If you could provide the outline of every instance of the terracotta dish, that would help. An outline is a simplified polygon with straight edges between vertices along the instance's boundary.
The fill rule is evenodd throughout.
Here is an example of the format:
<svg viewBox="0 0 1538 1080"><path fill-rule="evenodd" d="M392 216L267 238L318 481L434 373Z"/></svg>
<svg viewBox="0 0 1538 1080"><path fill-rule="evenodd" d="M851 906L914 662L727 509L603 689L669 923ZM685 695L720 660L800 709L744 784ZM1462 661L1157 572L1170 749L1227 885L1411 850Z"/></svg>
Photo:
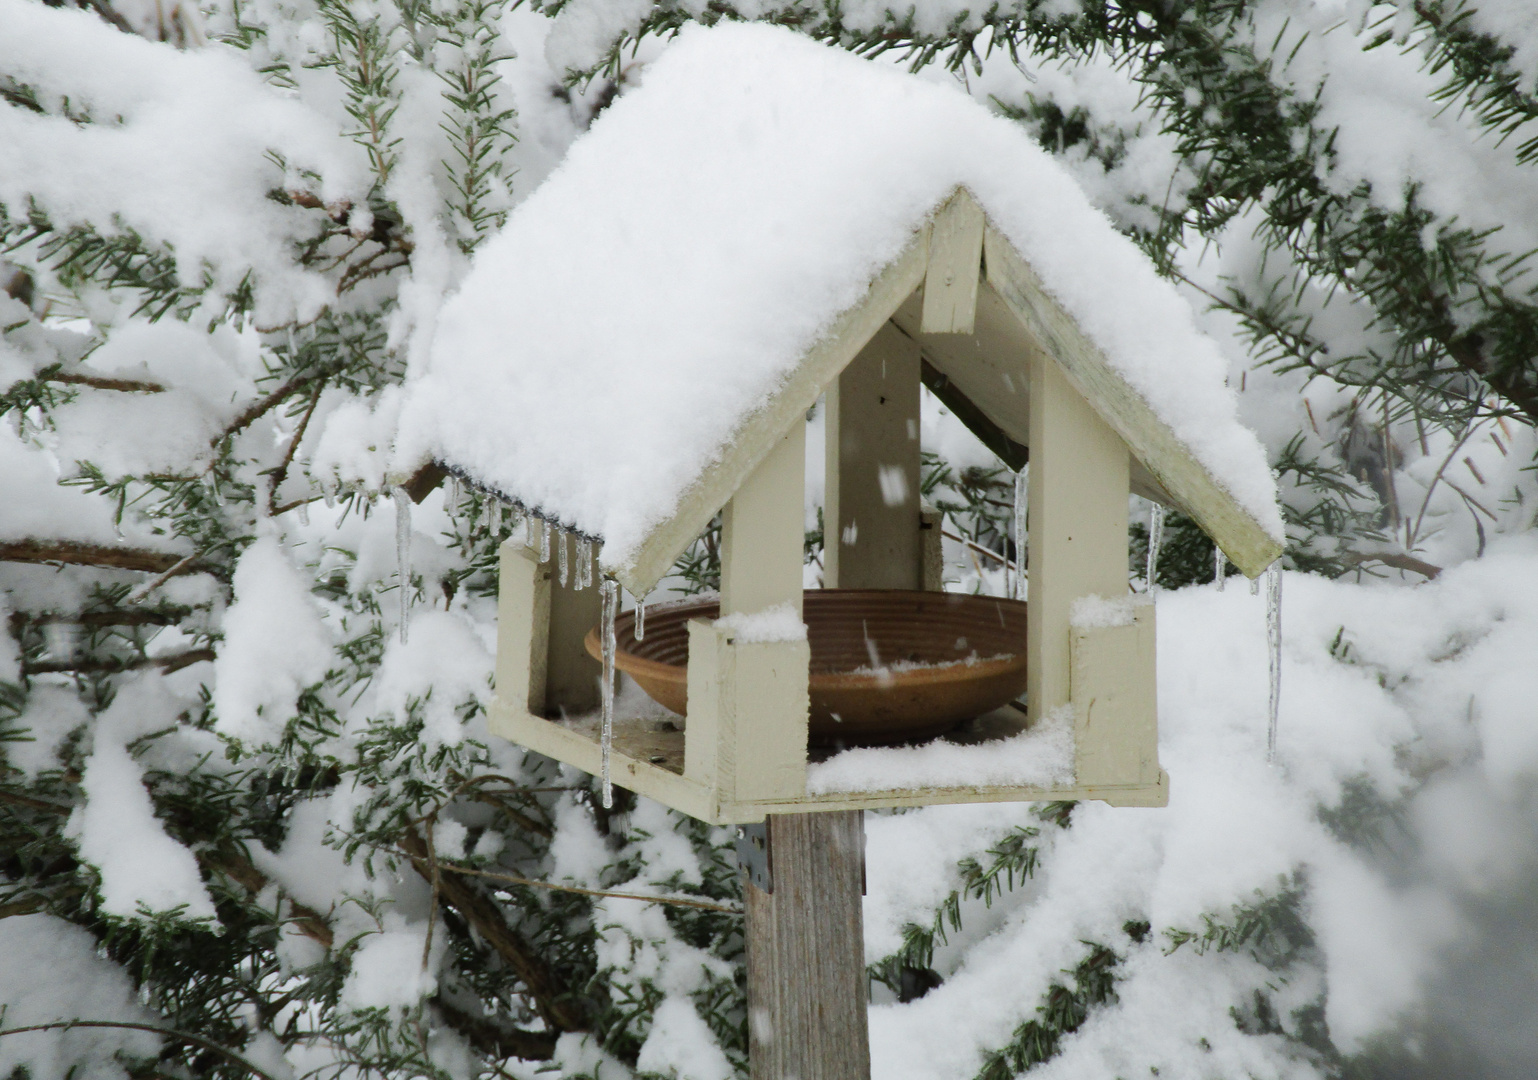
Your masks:
<svg viewBox="0 0 1538 1080"><path fill-rule="evenodd" d="M916 591L807 589L803 602L811 652L810 691L810 741L817 745L895 743L931 737L1010 702L1025 692L1026 603L991 597ZM644 641L635 641L633 612L616 619L616 667L630 675L651 698L676 713L687 713L688 620L718 618L719 603L714 600L662 604L647 610ZM596 627L584 640L588 653L601 656Z"/></svg>

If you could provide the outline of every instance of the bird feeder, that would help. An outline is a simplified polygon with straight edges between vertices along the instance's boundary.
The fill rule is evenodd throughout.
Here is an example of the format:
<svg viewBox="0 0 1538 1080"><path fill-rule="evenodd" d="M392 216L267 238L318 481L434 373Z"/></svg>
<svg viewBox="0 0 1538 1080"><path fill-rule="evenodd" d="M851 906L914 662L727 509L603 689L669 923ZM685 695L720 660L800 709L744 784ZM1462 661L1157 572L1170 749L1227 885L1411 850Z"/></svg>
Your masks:
<svg viewBox="0 0 1538 1080"><path fill-rule="evenodd" d="M981 801L1098 799L1117 805L1163 805L1168 782L1157 758L1154 609L1128 593L1128 492L1140 493L1192 515L1242 571L1254 577L1274 559L1280 547L1116 370L967 189L957 188L930 218L917 222L906 246L791 370L773 395L738 424L720 453L689 480L673 512L654 523L617 576L626 583L658 580L718 512L722 515L720 612L729 617L803 605L804 416L825 395L827 414L825 585L830 588L936 589L937 521L918 505L920 385L928 384L976 433L1018 467L1029 461L1028 626L1021 642L1027 676L1025 710L992 729L1005 737L1067 713L1073 734L1072 780L1054 784L940 784L810 793L807 786L809 646L806 640L746 640L731 618L691 620L687 628L687 724L675 731L648 717L614 716L607 772L620 785L710 823L754 822L768 814ZM587 588L545 542L503 544L493 733L595 775L605 771L601 733L569 720L600 708L601 668L583 644L602 618L601 589ZM892 487L914 494L893 500Z"/></svg>
<svg viewBox="0 0 1538 1080"><path fill-rule="evenodd" d="M772 1021L751 1037L754 1076L867 1077L859 921L859 810L956 802L1089 799L1130 806L1164 805L1169 782L1158 761L1154 607L1128 586L1129 492L1186 512L1245 575L1258 576L1281 551L1274 482L1258 442L1237 420L1221 354L1196 328L1186 303L1029 137L964 97L765 26L686 30L512 215L442 312L430 359L408 379L396 445L399 477L433 462L529 517L529 535L502 545L493 733L712 824L763 822L774 882L748 849L749 1004ZM828 750L811 745L812 650L803 626L803 544L806 414L822 399L826 413L824 585L907 598L939 590L939 521L919 504L921 385L1015 469L1028 469L1028 583L1022 632L998 609L1011 657L1024 655L1025 708L991 712L981 746ZM611 636L620 586L642 601L719 513L721 585L717 610L684 620L683 727L612 709L614 686L583 640ZM1052 731L1069 747L1058 770L1032 774L1033 739ZM848 755L876 755L851 784L824 782ZM928 768L956 750L975 772Z"/></svg>

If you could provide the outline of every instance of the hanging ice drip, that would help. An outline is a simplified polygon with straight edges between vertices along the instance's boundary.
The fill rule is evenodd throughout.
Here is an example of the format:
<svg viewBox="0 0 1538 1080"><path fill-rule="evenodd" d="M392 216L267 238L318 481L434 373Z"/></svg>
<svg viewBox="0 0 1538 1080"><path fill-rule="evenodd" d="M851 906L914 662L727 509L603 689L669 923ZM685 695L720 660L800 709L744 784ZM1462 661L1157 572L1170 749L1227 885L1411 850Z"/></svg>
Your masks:
<svg viewBox="0 0 1538 1080"><path fill-rule="evenodd" d="M1015 546L1015 562L1011 588L1008 593L1012 599L1026 600L1027 589L1026 570L1026 517L1028 501L1027 494L1027 471L1023 468L1014 476L1014 498L1013 515Z"/></svg>
<svg viewBox="0 0 1538 1080"><path fill-rule="evenodd" d="M396 544L397 548L400 630L400 641L405 645L408 637L408 623L411 599L411 502L409 494L403 486L396 485L392 489L396 512Z"/></svg>
<svg viewBox="0 0 1538 1080"><path fill-rule="evenodd" d="M1222 549L1214 544L1214 578L1218 591L1223 591L1225 584L1227 559Z"/></svg>
<svg viewBox="0 0 1538 1080"><path fill-rule="evenodd" d="M1267 611L1266 623L1269 665L1269 685L1267 747L1267 762L1275 762L1281 681L1281 613L1282 567L1278 559L1265 571Z"/></svg>
<svg viewBox="0 0 1538 1080"><path fill-rule="evenodd" d="M619 604L619 584L612 579L604 579L601 588L602 601L601 640L602 666L602 690L601 767L602 801L604 808L612 808L613 802L611 768L614 716L614 690L616 639L615 623Z"/></svg>
<svg viewBox="0 0 1538 1080"><path fill-rule="evenodd" d="M499 539L502 531L503 523L503 505L500 499L492 499L489 526L493 537Z"/></svg>
<svg viewBox="0 0 1538 1080"><path fill-rule="evenodd" d="M637 642L643 641L645 633L645 621L647 600L647 596L635 596L635 602L634 635Z"/></svg>
<svg viewBox="0 0 1538 1080"><path fill-rule="evenodd" d="M567 586L569 579L569 572L568 533L563 529L558 531L556 538L558 569L559 583L563 588Z"/></svg>
<svg viewBox="0 0 1538 1080"><path fill-rule="evenodd" d="M579 591L592 584L592 569L593 555L591 541L584 535L578 534L576 545L577 569L575 584L575 589Z"/></svg>
<svg viewBox="0 0 1538 1080"><path fill-rule="evenodd" d="M547 519L540 518L540 533L539 560L540 564L545 564L550 560L551 526Z"/></svg>
<svg viewBox="0 0 1538 1080"><path fill-rule="evenodd" d="M1165 518L1165 507L1156 501L1151 507L1148 531L1148 541L1145 579L1147 592L1152 593L1156 588L1156 575L1163 537Z"/></svg>

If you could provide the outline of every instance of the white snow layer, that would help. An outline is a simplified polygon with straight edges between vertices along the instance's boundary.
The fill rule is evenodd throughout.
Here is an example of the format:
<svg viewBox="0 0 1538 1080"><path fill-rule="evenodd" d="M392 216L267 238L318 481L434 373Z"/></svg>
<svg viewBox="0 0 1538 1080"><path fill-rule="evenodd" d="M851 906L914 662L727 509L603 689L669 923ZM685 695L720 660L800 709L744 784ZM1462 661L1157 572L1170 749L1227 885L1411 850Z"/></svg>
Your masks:
<svg viewBox="0 0 1538 1080"><path fill-rule="evenodd" d="M12 1029L76 1018L154 1025L160 1018L134 1002L133 984L121 967L96 955L97 941L88 931L44 913L0 918L0 1002L4 1002L4 1028ZM28 1075L33 1080L119 1080L129 1075L117 1055L130 1059L153 1059L160 1047L160 1037L144 1031L104 1028L76 1028L67 1030L13 1034L0 1039L0 1076Z"/></svg>
<svg viewBox="0 0 1538 1080"><path fill-rule="evenodd" d="M1274 535L1282 535L1272 478L1258 440L1238 423L1218 346L1199 331L1189 306L1021 127L991 114L956 89L935 85L762 24L687 29L646 71L643 85L618 99L481 253L459 292L444 306L429 364L412 372L397 441L397 472L437 455L550 518L604 539L603 564L621 570L746 418L770 397L839 314L859 302L873 278L900 254L920 225L959 184L968 188L1111 362L1234 497Z"/></svg>
<svg viewBox="0 0 1538 1080"><path fill-rule="evenodd" d="M940 741L914 746L867 747L844 750L824 762L808 765L807 789L810 794L862 791L952 787L1041 786L1067 785L1073 781L1073 749L1072 730L1066 710L1016 736L967 746Z"/></svg>
<svg viewBox="0 0 1538 1080"><path fill-rule="evenodd" d="M256 745L276 741L295 712L295 704L304 688L324 678L334 655L321 612L304 579L288 559L281 544L271 536L260 538L240 556L233 578L234 601L224 619L225 637L215 658L213 704L220 732Z"/></svg>
<svg viewBox="0 0 1538 1080"><path fill-rule="evenodd" d="M128 746L164 725L166 717L190 710L192 703L174 699L162 680L151 674L122 687L110 707L97 720L93 752L87 760L80 783L84 800L71 815L67 831L78 843L81 858L99 871L103 912L124 918L136 917L142 910L157 912L179 911L187 919L215 919L216 913L192 852L165 832L144 783L145 771Z"/></svg>
<svg viewBox="0 0 1538 1080"><path fill-rule="evenodd" d="M72 115L87 115L95 122L78 124L63 116L40 116L21 108L0 108L0 204L25 207L32 198L59 228L86 224L108 235L132 229L152 242L165 241L174 247L179 278L196 286L211 269L218 291L231 290L249 270L259 284L257 320L261 325L314 316L336 296L322 275L296 266L287 239L305 227L306 211L281 205L267 197L273 186L309 187L304 174L321 178L314 195L331 206L358 201L366 189L362 154L331 120L263 82L234 48L218 44L187 51L118 31L92 12L54 9L25 0L0 0L0 74L34 90L49 107L67 100ZM288 175L267 159L274 150L287 162Z"/></svg>

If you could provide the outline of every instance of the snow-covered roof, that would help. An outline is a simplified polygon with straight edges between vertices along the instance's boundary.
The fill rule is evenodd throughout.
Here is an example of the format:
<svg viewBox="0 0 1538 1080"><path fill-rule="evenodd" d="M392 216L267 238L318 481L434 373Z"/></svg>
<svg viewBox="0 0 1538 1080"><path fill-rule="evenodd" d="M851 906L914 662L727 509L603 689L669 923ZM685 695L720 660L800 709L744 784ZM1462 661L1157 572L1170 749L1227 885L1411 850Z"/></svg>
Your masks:
<svg viewBox="0 0 1538 1080"><path fill-rule="evenodd" d="M604 540L602 562L630 585L650 586L656 568L637 572L637 555L706 471L729 454L738 431L769 404L841 315L865 299L874 280L910 248L916 232L960 186L970 194L1105 360L1241 510L1273 539L1283 535L1272 474L1256 437L1239 424L1219 347L1198 330L1189 305L1019 126L990 113L965 95L769 26L740 24L686 30L644 73L642 84L616 101L479 254L465 282L443 309L429 361L409 379L396 442L399 472L435 459L550 520Z"/></svg>

